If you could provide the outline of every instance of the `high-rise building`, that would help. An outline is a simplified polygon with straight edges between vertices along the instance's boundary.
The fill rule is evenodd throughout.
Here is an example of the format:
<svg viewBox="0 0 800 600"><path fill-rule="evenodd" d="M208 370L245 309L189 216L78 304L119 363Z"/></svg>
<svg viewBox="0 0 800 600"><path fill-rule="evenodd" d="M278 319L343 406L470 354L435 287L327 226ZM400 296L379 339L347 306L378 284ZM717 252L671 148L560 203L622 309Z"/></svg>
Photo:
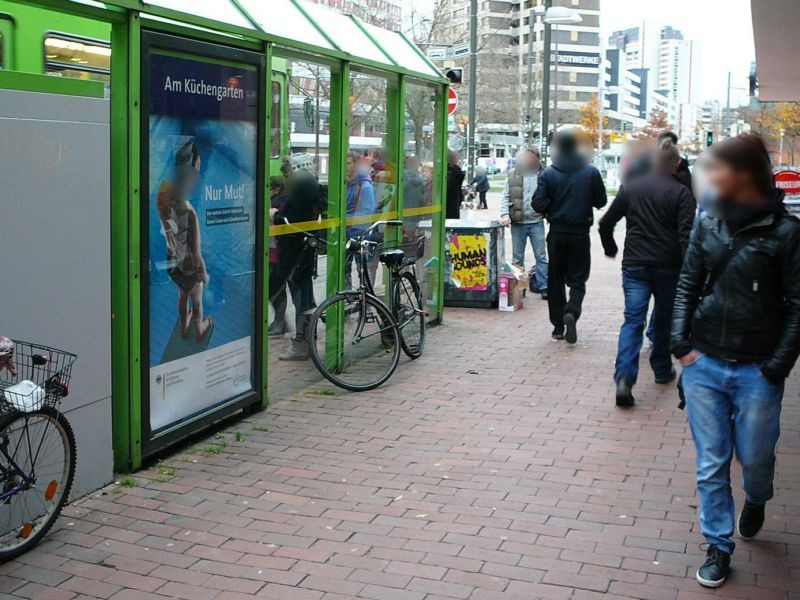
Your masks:
<svg viewBox="0 0 800 600"><path fill-rule="evenodd" d="M478 11L478 96L478 115L480 123L502 126L510 133L517 133L526 116L526 93L528 73L528 60L532 60L532 119L534 127L538 127L542 93L544 25L535 10L544 4L544 0L480 0ZM552 26L551 58L558 61L558 76L553 72L551 78L551 128L556 116L560 124L575 124L579 118L579 109L597 93L600 73L600 0L554 0L553 5L571 8L581 14L582 22L574 25ZM440 0L440 8L433 38L437 44L461 46L469 42L469 0ZM469 57L465 55L452 57L458 66L466 67ZM529 57L528 41L531 30L531 19L533 19L533 51Z"/></svg>
<svg viewBox="0 0 800 600"><path fill-rule="evenodd" d="M371 24L396 31L401 28L402 18L401 0L308 0L314 3L323 5L345 14L352 14Z"/></svg>
<svg viewBox="0 0 800 600"><path fill-rule="evenodd" d="M649 102L648 115L657 104L670 107L669 118L680 138L693 135L699 117L700 61L700 48L697 42L685 39L682 32L670 26L656 27L650 24L644 23L642 25L614 32L609 39L609 47L618 49L625 55L626 63L648 71L648 89L660 95L651 97L659 102ZM666 104L660 98L667 98Z"/></svg>

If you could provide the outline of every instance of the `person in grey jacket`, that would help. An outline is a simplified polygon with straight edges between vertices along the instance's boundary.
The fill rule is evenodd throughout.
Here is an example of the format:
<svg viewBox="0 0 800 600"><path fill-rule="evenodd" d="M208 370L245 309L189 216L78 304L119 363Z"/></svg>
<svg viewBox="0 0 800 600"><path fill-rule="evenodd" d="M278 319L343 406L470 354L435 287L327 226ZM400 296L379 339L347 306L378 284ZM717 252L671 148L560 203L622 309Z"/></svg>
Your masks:
<svg viewBox="0 0 800 600"><path fill-rule="evenodd" d="M509 172L502 197L500 215L503 226L510 226L512 239L513 263L524 269L525 255L528 240L530 240L535 259L535 270L536 284L544 299L547 299L548 279L548 265L546 236L543 216L532 208L532 200L538 185L538 178L541 167L538 151L526 149L517 154L515 167Z"/></svg>

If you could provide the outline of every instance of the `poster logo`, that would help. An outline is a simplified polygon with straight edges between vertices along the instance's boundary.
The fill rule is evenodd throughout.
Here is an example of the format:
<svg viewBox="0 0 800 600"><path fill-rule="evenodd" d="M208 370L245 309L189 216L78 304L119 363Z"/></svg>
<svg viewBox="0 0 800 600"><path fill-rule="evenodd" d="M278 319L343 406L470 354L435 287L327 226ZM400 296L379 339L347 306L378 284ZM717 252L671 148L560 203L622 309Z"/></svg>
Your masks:
<svg viewBox="0 0 800 600"><path fill-rule="evenodd" d="M483 234L470 235L462 234L451 234L449 241L449 245L452 267L452 279L458 289L462 291L486 291L489 287L488 244L487 236Z"/></svg>

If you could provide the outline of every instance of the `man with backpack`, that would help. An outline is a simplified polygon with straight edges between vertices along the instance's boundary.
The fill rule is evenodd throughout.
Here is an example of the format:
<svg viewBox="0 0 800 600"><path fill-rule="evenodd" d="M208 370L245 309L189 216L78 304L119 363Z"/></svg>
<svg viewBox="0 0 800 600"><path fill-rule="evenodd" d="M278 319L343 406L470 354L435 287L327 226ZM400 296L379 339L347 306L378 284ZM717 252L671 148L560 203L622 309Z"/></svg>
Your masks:
<svg viewBox="0 0 800 600"><path fill-rule="evenodd" d="M534 194L538 185L538 179L541 168L537 150L523 149L517 154L515 167L509 172L501 202L500 220L502 225L510 226L513 252L512 263L524 269L525 257L528 239L530 240L535 260L535 283L544 300L548 299L548 263L544 219L542 215L534 210L532 203Z"/></svg>

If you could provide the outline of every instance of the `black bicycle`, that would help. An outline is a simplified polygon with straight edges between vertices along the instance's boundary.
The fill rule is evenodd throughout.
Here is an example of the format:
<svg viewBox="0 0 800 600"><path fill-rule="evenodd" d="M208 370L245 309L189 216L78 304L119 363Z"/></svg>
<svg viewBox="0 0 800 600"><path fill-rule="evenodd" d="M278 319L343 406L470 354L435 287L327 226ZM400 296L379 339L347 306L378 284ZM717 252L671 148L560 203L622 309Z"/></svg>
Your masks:
<svg viewBox="0 0 800 600"><path fill-rule="evenodd" d="M416 261L422 256L424 240L413 240L405 244L412 251L409 255L401 247L386 249L385 243L374 238L382 227L402 227L402 220L378 221L347 242L346 270L350 278L353 270L357 271L359 282L357 287L338 292L320 304L310 318L307 329L310 356L321 373L335 385L351 391L366 391L380 386L390 378L399 363L401 348L412 360L420 357L424 349L426 313L415 268ZM382 300L375 291L370 271L376 271L379 262L386 266L390 278ZM337 322L342 324L341 329L334 326Z"/></svg>
<svg viewBox="0 0 800 600"><path fill-rule="evenodd" d="M75 474L76 450L74 434L66 418L58 409L61 400L68 395L72 365L76 358L74 354L39 345L15 341L12 350L5 352L0 367L0 563L13 559L36 545L53 525L68 498Z"/></svg>

